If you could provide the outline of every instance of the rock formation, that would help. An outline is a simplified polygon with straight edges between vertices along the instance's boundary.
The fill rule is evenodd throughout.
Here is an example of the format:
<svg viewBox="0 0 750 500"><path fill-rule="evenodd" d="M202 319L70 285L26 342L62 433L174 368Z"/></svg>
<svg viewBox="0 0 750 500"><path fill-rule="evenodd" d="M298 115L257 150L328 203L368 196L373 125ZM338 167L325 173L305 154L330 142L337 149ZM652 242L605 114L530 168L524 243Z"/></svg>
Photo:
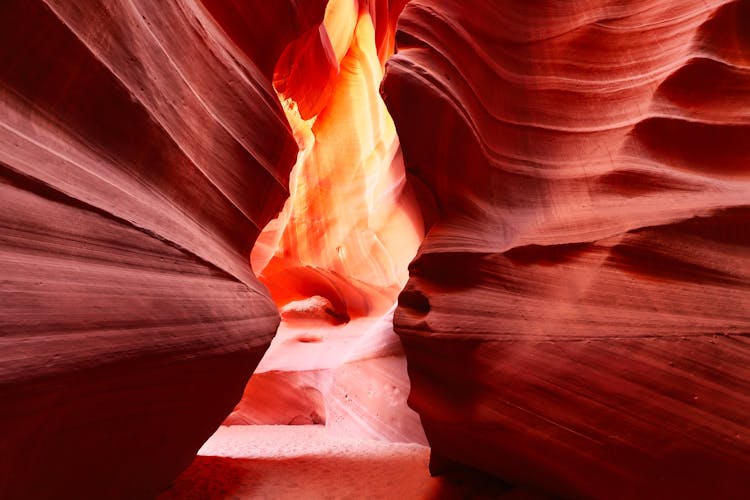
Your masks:
<svg viewBox="0 0 750 500"><path fill-rule="evenodd" d="M412 191L406 183L403 164L394 125L379 94L385 60L390 53L379 56L380 37L393 40L393 34L386 30L378 30L378 6L389 2L360 2L349 0L337 0L329 3L323 22L318 29L292 44L279 61L273 80L300 148L297 162L291 176L290 196L280 215L264 229L252 254L252 265L280 307L315 296L323 297L330 302L334 312L344 319L361 317L384 312L391 306L406 280L408 264L414 255L423 235L423 222ZM390 21L387 10L381 23Z"/></svg>
<svg viewBox="0 0 750 500"><path fill-rule="evenodd" d="M229 425L248 424L324 424L331 434L342 437L376 439L385 441L427 444L418 415L406 406L410 388L405 357L398 337L393 331L393 309L379 317L360 318L335 327L311 323L305 325L283 320L276 337L248 384L242 399L225 423Z"/></svg>
<svg viewBox="0 0 750 500"><path fill-rule="evenodd" d="M289 42L321 23L325 1L244 1L198 2L9 0L0 4L0 362L0 498L149 498L169 485L240 398L245 382L272 339L278 322L278 310L249 268L248 255L259 232L281 207L298 147L271 85L273 66Z"/></svg>
<svg viewBox="0 0 750 500"><path fill-rule="evenodd" d="M435 471L455 462L496 474L510 483L533 484L553 494L605 498L647 496L679 497L738 496L750 489L750 386L746 383L750 324L750 141L750 37L750 1L512 2L412 0L400 17L396 54L389 62L382 92L397 126L408 171L428 187L439 208L438 219L419 250L395 315L395 327L406 349L412 386L410 405L419 412L432 449Z"/></svg>
<svg viewBox="0 0 750 500"><path fill-rule="evenodd" d="M149 498L166 488L225 417L227 423L322 423L341 435L424 442L432 447L433 472L474 467L517 487L559 496L730 498L750 491L750 232L750 0L503 1L499 0L6 0L0 3L0 449L0 498Z"/></svg>
<svg viewBox="0 0 750 500"><path fill-rule="evenodd" d="M393 305L407 278L407 268L423 236L424 225L413 189L407 184L398 139L392 121L379 94L384 64L393 51L395 22L404 2L329 1L322 25L288 46L277 66L273 80L301 150L292 173L289 198L280 215L265 228L252 252L252 265L281 310L282 320L277 337L248 385L243 399L226 423L326 423L328 428L345 434L397 441L425 442L418 416L406 404L409 388L404 356L392 326Z"/></svg>

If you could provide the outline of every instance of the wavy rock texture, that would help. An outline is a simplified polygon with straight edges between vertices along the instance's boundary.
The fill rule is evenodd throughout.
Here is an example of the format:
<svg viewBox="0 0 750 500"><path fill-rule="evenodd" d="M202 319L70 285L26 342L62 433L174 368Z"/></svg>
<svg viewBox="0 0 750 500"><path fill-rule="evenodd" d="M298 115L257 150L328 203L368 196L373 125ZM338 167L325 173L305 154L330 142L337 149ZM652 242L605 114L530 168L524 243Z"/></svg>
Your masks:
<svg viewBox="0 0 750 500"><path fill-rule="evenodd" d="M0 352L0 495L4 498L148 498L168 486L241 396L244 384L270 342L278 323L278 310L247 264L257 234L282 206L297 146L271 85L273 65L288 43L320 22L325 3L311 1L298 11L297 2L222 2L117 0L81 2L10 0L0 4Z"/></svg>
<svg viewBox="0 0 750 500"><path fill-rule="evenodd" d="M439 208L438 220L423 243L396 312L394 325L406 349L412 386L410 405L419 412L439 470L441 458L482 469L513 483L537 484L553 494L603 497L666 496L740 496L750 488L750 387L747 380L750 351L750 165L750 54L749 1L510 2L412 0L400 18L396 54L389 63L382 91L398 129L407 169L431 191Z"/></svg>
<svg viewBox="0 0 750 500"><path fill-rule="evenodd" d="M395 21L405 2L365 2L338 0L329 2L323 23L290 45L279 60L273 80L301 149L292 175L290 197L278 218L265 228L252 252L252 264L281 310L282 322L278 336L244 392L245 396L226 423L322 423L342 434L397 441L425 442L417 414L406 406L409 384L401 345L392 328L392 307L407 278L407 267L423 237L423 222L414 192L407 183L396 130L379 94L384 62L393 50Z"/></svg>

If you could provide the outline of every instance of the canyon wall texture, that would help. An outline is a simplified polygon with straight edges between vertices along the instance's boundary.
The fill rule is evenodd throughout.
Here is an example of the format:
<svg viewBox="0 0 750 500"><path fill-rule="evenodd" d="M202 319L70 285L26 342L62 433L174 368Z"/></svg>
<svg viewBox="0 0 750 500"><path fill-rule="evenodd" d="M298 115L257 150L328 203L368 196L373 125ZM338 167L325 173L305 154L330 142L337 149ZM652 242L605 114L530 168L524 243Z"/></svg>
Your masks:
<svg viewBox="0 0 750 500"><path fill-rule="evenodd" d="M649 496L704 498L740 496L750 488L750 388L747 380L750 342L750 1L549 1L412 0L400 17L396 55L389 61L382 91L397 127L408 172L429 189L440 212L420 249L395 315L395 328L406 350L412 386L410 405L420 413L432 450L435 471L457 463L488 471L511 483L536 485L553 494L607 498Z"/></svg>
<svg viewBox="0 0 750 500"><path fill-rule="evenodd" d="M750 0L513 1L507 0L267 0L6 0L0 3L0 433L0 498L148 498L165 489L234 407L228 422L321 423L350 435L423 442L420 418L432 449L434 471L467 466L555 495L594 497L738 497L750 489ZM279 326L279 308L284 321L274 347L249 385L245 385Z"/></svg>
<svg viewBox="0 0 750 500"><path fill-rule="evenodd" d="M298 147L272 86L273 68L288 43L321 23L324 1L173 1L117 0L99 1L11 0L0 3L0 336L0 498L148 498L167 487L238 401L247 379L271 341L279 321L277 308L249 267L249 255L258 233L283 205Z"/></svg>

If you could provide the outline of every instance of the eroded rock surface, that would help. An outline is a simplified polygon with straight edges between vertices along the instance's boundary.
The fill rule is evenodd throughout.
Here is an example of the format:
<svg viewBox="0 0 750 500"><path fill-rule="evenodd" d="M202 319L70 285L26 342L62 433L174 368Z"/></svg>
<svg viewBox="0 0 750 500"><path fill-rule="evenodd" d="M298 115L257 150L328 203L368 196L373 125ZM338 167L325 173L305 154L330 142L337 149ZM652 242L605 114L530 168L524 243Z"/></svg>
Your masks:
<svg viewBox="0 0 750 500"><path fill-rule="evenodd" d="M393 309L379 317L360 318L338 326L283 321L271 346L247 385L243 398L224 423L228 425L257 424L297 425L324 424L333 435L390 441L427 444L418 415L406 405L410 390L405 356L399 339L393 330Z"/></svg>
<svg viewBox="0 0 750 500"><path fill-rule="evenodd" d="M410 404L420 413L434 456L486 470L510 482L539 485L554 494L608 497L640 494L695 497L740 495L750 487L750 387L746 382L750 324L750 178L748 133L750 104L750 1L510 2L412 0L400 18L396 54L389 63L382 92L398 128L407 169L431 191L440 212L414 263L394 321L407 354L412 385Z"/></svg>
<svg viewBox="0 0 750 500"><path fill-rule="evenodd" d="M0 4L0 461L0 498L151 498L169 484L246 391L230 422L325 423L333 431L395 441L423 441L420 417L432 447L435 471L456 462L563 496L732 497L750 490L750 387L747 382L750 326L750 141L750 2L743 0L530 1L411 0L384 1L320 0L90 0L6 0ZM409 388L403 352L391 326L392 305L408 277L405 269L430 225L399 301L394 323L408 357L413 413L404 406ZM272 354L244 387L279 323L278 307L288 316ZM394 43L382 92L393 120L377 91Z"/></svg>
<svg viewBox="0 0 750 500"><path fill-rule="evenodd" d="M260 230L277 213L287 195L288 177L298 148L271 85L273 65L288 43L322 21L324 2L295 2L95 1L81 2L9 0L0 7L0 337L0 498L151 498L182 470L240 397L246 380L269 344L278 323L278 310L249 267L249 253ZM252 14L241 32L253 31L257 38L239 36L234 21Z"/></svg>
<svg viewBox="0 0 750 500"><path fill-rule="evenodd" d="M406 180L399 144L394 125L379 94L385 60L389 54L380 55L377 48L393 39L393 32L380 27L395 22L396 14L389 18L389 11L381 12L388 2L364 2L337 0L328 3L325 17L319 28L291 44L277 65L274 82L300 148L296 164L291 176L290 195L280 215L264 229L252 254L252 265L281 308L291 302L318 296L328 299L338 313L353 318L381 314L390 308L406 280L408 263L413 257L424 233L422 218L413 193Z"/></svg>

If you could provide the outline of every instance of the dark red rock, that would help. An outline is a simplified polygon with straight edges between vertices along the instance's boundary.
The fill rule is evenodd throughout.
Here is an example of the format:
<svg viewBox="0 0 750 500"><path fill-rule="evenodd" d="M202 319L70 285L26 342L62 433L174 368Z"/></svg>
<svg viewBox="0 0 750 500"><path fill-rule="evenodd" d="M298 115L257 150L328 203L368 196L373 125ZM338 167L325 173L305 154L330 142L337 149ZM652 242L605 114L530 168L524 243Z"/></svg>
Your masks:
<svg viewBox="0 0 750 500"><path fill-rule="evenodd" d="M279 320L276 307L249 267L249 253L260 229L277 213L287 195L288 175L298 150L266 71L267 58L275 62L287 44L322 20L324 2L284 2L242 2L242 9L263 16L245 20L244 30L260 36L237 44L227 34L237 29L236 18L226 26L224 12L234 4L202 6L193 2L98 1L78 2L10 0L0 4L0 327L0 498L150 498L168 486L238 401L248 377L269 344Z"/></svg>
<svg viewBox="0 0 750 500"><path fill-rule="evenodd" d="M100 1L8 0L0 3L0 434L0 498L149 498L165 488L234 406L278 325L278 308L250 269L250 250L288 195L289 174L301 144L310 174L297 179L310 195L271 226L256 253L274 298L296 322L319 320L319 332L291 329L281 352L230 417L239 422L325 423L341 432L393 440L422 440L418 419L405 409L404 359L386 315L405 279L404 269L426 228L431 228L412 266L394 321L408 358L412 407L418 411L433 450L433 470L473 466L521 488L574 497L744 497L750 489L750 343L750 168L750 47L750 0L529 1L411 0L400 17L396 53L381 89L400 134L397 138L376 91L383 65L394 47L393 30L406 1L332 2L324 25L325 0ZM355 342L356 327L377 319L377 325ZM271 81L281 90L288 115L283 111ZM346 339L334 324L350 321ZM357 164L374 168L354 176ZM362 193L380 193L364 204Z"/></svg>
<svg viewBox="0 0 750 500"><path fill-rule="evenodd" d="M406 350L412 387L410 405L419 412L439 470L452 461L487 471L512 484L534 485L556 495L605 498L664 497L743 497L750 488L750 387L747 383L750 323L750 242L746 236L750 218L750 142L746 141L750 102L746 86L750 73L746 23L750 2L543 2L412 0L402 14L397 35L398 52L389 62L382 92L398 129L408 173L421 181L434 197L438 215L413 264L394 322Z"/></svg>

